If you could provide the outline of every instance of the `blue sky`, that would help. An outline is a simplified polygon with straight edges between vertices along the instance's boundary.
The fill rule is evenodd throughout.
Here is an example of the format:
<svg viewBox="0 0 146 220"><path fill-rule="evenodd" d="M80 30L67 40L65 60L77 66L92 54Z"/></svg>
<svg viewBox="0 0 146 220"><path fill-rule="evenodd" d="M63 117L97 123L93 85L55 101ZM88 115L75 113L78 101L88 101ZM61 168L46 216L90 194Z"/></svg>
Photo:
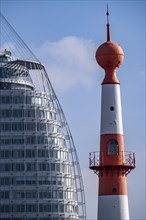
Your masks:
<svg viewBox="0 0 146 220"><path fill-rule="evenodd" d="M0 0L0 9L6 18L26 43L40 60L46 67L49 76L65 114L68 122L75 142L82 171L84 183L87 209L87 220L96 219L97 214L97 198L98 180L97 176L88 169L88 156L90 152L99 150L100 126L101 83L104 75L103 70L96 64L95 57L95 52L98 46L106 40L106 6L108 2L110 13L111 35L112 40L121 45L124 51L125 57L123 64L117 71L117 75L121 83L121 88L123 119L125 146L125 150L130 151L134 151L136 155L136 169L129 174L127 178L128 188L129 204L131 220L143 220L146 218L145 213L145 171L145 96L145 43L146 23L145 25L146 4L144 0L116 1L111 0L107 1L76 1L46 1L30 1Z"/></svg>

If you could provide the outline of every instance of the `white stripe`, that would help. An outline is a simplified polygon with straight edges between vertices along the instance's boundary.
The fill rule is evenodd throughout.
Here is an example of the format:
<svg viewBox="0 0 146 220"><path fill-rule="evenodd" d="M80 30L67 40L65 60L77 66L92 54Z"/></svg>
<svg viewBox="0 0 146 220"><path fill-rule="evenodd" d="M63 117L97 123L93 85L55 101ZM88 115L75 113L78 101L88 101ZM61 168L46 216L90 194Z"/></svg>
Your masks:
<svg viewBox="0 0 146 220"><path fill-rule="evenodd" d="M102 87L102 95L101 100L102 98L101 107L101 134L123 134L122 115L121 101L120 90L120 85L118 84L103 84Z"/></svg>
<svg viewBox="0 0 146 220"><path fill-rule="evenodd" d="M113 195L109 196L99 196L98 201L98 220L129 220L129 214L128 199L127 195Z"/></svg>

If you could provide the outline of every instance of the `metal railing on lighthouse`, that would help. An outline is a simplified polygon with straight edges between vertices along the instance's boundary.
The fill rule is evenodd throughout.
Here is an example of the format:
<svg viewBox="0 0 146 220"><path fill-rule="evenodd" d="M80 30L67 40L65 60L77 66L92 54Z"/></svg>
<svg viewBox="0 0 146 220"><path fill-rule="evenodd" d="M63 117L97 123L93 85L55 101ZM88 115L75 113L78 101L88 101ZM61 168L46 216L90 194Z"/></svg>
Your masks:
<svg viewBox="0 0 146 220"><path fill-rule="evenodd" d="M98 151L93 152L89 153L89 168L94 171L97 175L100 175L105 169L108 170L118 168L119 171L120 169L122 173L126 175L128 175L131 170L135 168L135 153L128 151L122 151L120 152L116 155L107 155L106 160L105 162L104 159L106 157L104 157L102 152Z"/></svg>

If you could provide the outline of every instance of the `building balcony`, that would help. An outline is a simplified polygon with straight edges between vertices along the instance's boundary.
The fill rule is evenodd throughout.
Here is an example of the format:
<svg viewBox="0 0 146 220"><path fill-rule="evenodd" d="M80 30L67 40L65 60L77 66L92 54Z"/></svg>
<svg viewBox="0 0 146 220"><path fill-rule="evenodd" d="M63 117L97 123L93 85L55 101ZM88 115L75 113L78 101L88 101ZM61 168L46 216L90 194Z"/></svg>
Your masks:
<svg viewBox="0 0 146 220"><path fill-rule="evenodd" d="M104 170L117 169L117 170L122 172L122 174L128 175L128 174L131 170L135 168L135 153L126 151L122 151L120 152L116 155L103 155L103 153L99 151L95 151L97 152L93 152L89 153L89 168L95 172L98 175L104 171Z"/></svg>

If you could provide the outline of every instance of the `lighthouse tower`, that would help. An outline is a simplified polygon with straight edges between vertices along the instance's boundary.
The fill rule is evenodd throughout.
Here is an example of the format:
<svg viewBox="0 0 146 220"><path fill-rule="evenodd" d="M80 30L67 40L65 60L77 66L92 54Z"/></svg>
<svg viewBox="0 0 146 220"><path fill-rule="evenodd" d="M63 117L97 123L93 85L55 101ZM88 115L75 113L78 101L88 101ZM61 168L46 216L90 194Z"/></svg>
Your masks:
<svg viewBox="0 0 146 220"><path fill-rule="evenodd" d="M124 151L124 142L123 133L121 100L120 93L120 83L116 75L116 70L122 63L124 58L124 54L122 48L116 43L111 40L110 34L109 13L107 7L107 41L100 46L99 47L96 52L96 60L99 65L103 68L105 72L105 76L102 83L101 108L101 120L100 143L100 151L90 153L89 160L89 168L93 170L99 177L98 204L98 220L129 220L129 214L128 201L127 190L126 177L129 172L135 167L135 157L134 153Z"/></svg>

